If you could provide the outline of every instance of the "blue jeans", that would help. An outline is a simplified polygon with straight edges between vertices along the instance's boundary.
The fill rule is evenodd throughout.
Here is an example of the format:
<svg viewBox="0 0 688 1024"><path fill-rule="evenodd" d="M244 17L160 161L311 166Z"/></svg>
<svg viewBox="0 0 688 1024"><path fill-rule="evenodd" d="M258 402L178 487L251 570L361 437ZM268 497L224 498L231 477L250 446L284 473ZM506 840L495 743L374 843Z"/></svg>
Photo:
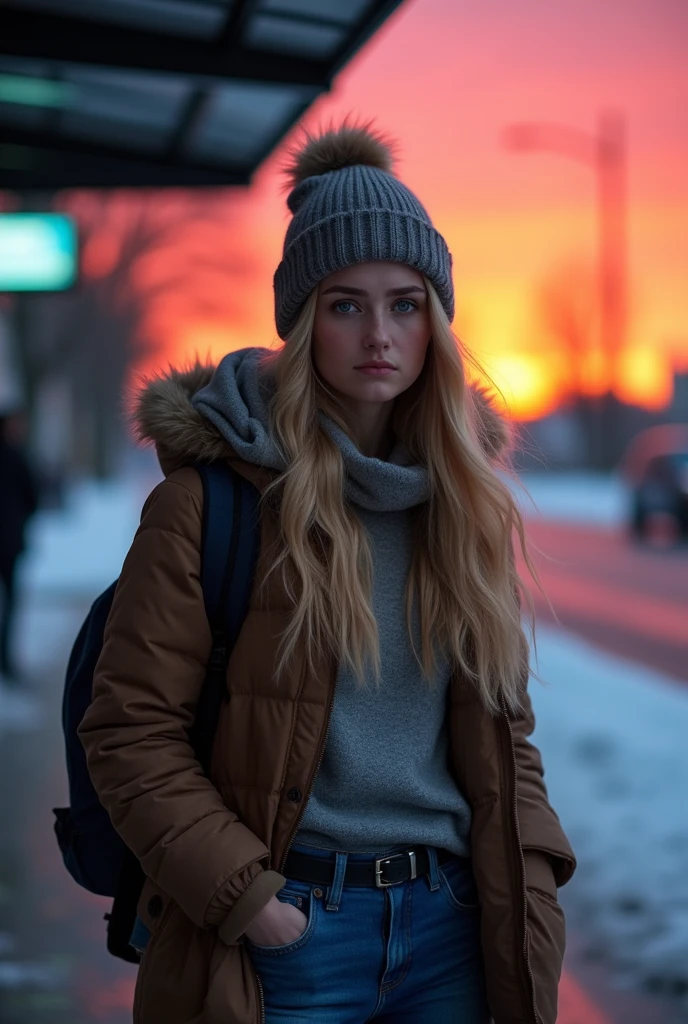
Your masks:
<svg viewBox="0 0 688 1024"><path fill-rule="evenodd" d="M480 912L470 860L456 856L439 867L435 848L428 848L431 868L426 875L384 889L342 886L347 860L371 860L370 855L335 853L297 844L294 849L330 859L336 865L332 885L328 888L289 879L276 898L299 907L309 919L305 932L294 942L280 946L261 946L246 939L247 949L263 987L267 1024L367 1024L488 1024L491 1018L487 1003L480 940Z"/></svg>

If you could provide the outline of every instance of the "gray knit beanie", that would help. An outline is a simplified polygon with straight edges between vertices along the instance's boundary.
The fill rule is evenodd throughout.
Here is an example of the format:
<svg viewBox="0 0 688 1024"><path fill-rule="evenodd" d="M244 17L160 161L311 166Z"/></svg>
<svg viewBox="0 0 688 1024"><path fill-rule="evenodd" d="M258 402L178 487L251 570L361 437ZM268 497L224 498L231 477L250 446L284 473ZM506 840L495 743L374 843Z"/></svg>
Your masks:
<svg viewBox="0 0 688 1024"><path fill-rule="evenodd" d="M314 287L323 279L335 271L356 263L384 260L403 263L425 274L433 284L450 322L454 314L454 296L451 272L452 259L444 239L434 228L426 211L414 194L391 173L392 154L383 137L366 127L345 126L308 140L287 169L293 187L286 201L293 215L286 234L282 259L274 276L275 316L278 333L284 340L294 327L303 304Z"/></svg>

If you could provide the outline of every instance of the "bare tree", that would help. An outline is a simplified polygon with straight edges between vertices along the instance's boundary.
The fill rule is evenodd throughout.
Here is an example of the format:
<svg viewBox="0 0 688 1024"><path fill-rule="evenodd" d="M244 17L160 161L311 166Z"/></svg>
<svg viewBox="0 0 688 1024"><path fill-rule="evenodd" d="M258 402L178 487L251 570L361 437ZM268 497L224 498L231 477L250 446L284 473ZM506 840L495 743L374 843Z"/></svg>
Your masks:
<svg viewBox="0 0 688 1024"><path fill-rule="evenodd" d="M565 358L567 387L569 397L576 400L586 393L586 372L596 343L598 318L598 307L594 271L584 261L570 260L555 268L543 282L537 291L537 307L540 322L546 336L554 342Z"/></svg>
<svg viewBox="0 0 688 1024"><path fill-rule="evenodd" d="M230 194L176 192L155 194L74 192L56 196L54 208L74 214L79 226L82 267L80 284L71 292L59 295L34 297L22 326L21 355L27 394L32 403L44 384L57 375L68 376L71 383L74 461L80 468L92 468L99 475L107 475L113 468L123 433L122 400L124 386L132 367L162 351L164 341L151 327L156 307L173 300L189 320L212 317L242 323L247 317L245 284L253 266L246 243L237 252L237 211Z"/></svg>
<svg viewBox="0 0 688 1024"><path fill-rule="evenodd" d="M599 466L603 458L602 413L600 396L590 393L590 373L599 338L599 305L594 268L582 259L571 258L555 267L538 288L536 295L536 310L541 332L563 357L565 368L565 394L575 416L586 453L586 461Z"/></svg>

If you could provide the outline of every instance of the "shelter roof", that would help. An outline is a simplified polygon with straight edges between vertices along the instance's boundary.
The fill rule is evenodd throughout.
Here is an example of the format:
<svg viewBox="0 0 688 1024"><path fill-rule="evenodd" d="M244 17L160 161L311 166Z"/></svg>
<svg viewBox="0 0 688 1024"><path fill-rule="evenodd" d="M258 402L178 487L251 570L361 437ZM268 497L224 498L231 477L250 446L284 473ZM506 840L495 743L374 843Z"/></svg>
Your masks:
<svg viewBox="0 0 688 1024"><path fill-rule="evenodd" d="M67 187L145 187L247 184L255 170L341 69L399 5L402 0L4 0L0 20L0 189L52 189Z"/></svg>

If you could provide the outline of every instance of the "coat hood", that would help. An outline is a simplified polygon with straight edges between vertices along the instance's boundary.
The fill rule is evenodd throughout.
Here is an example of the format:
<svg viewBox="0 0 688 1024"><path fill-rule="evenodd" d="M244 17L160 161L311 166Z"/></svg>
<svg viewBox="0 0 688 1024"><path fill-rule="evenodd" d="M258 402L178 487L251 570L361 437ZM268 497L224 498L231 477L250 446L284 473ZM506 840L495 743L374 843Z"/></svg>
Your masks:
<svg viewBox="0 0 688 1024"><path fill-rule="evenodd" d="M135 400L133 415L137 439L143 443L154 443L164 475L195 461L213 461L238 458L258 468L254 481L260 488L285 467L283 457L269 433L268 411L275 381L259 364L268 350L261 348L248 348L227 354L218 366L198 363L183 370L172 369L145 381ZM347 497L364 508L381 511L407 508L427 499L427 472L424 467L411 464L408 454L399 442L387 462L364 456L342 430L322 413L321 424L341 450L346 468ZM509 446L509 426L496 410L485 390L475 389L483 448L490 458L496 458Z"/></svg>

